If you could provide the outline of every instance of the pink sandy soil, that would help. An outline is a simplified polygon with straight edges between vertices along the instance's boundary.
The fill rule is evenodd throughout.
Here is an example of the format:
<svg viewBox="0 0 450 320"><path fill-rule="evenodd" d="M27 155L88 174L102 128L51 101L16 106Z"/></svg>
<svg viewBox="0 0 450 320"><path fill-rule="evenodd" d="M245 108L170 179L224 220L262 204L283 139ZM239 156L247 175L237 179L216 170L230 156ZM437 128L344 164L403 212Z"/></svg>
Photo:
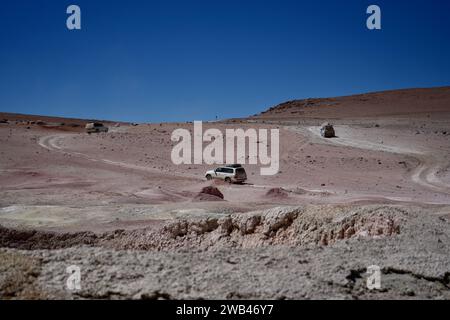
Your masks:
<svg viewBox="0 0 450 320"><path fill-rule="evenodd" d="M35 121L43 117L0 114L0 119L8 119L9 123L0 124L0 224L18 227L30 226L51 229L97 230L147 226L188 214L240 212L283 205L310 204L377 203L412 203L424 206L444 206L450 204L450 126L450 88L440 88L427 91L398 91L332 99L320 99L292 102L252 118L204 124L204 130L214 127L223 131L227 128L276 128L280 130L280 172L274 176L260 176L260 165L245 165L249 181L242 185L207 182L204 177L205 171L217 167L208 165L174 165L170 158L172 147L171 134L176 128L194 129L191 123L172 123L111 126L108 134L85 134L82 129L85 121L71 120L81 126L68 126L70 119L51 119L54 123L65 122L64 126L46 126L25 123L21 121ZM204 201L197 194L207 185L214 185L222 192L225 201ZM319 126L326 118L335 125L337 139L324 140L318 134ZM70 219L64 214L72 207ZM45 213L49 206L56 214ZM13 216L15 212L20 212L20 217ZM40 219L40 224L30 223Z"/></svg>

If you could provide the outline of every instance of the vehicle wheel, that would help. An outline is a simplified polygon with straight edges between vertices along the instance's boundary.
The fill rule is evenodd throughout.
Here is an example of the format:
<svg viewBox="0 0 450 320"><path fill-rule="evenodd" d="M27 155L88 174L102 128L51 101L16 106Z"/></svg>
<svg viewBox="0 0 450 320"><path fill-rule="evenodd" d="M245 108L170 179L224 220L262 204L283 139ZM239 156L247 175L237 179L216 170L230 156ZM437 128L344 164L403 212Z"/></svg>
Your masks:
<svg viewBox="0 0 450 320"><path fill-rule="evenodd" d="M225 183L226 181L227 183L231 184L231 179L228 177L226 177L225 179Z"/></svg>
<svg viewBox="0 0 450 320"><path fill-rule="evenodd" d="M212 180L212 176L208 174L207 176L206 174L206 178L209 182L209 180Z"/></svg>

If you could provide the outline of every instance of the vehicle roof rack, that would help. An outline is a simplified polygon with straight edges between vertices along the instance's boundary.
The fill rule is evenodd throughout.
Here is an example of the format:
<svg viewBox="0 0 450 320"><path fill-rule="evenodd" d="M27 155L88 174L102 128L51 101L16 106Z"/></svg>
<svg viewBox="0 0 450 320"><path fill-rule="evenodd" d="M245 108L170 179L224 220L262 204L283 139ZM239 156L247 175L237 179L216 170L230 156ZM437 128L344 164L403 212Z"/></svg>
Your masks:
<svg viewBox="0 0 450 320"><path fill-rule="evenodd" d="M229 164L231 165L227 165L224 167L235 168L239 168L243 166L240 164Z"/></svg>

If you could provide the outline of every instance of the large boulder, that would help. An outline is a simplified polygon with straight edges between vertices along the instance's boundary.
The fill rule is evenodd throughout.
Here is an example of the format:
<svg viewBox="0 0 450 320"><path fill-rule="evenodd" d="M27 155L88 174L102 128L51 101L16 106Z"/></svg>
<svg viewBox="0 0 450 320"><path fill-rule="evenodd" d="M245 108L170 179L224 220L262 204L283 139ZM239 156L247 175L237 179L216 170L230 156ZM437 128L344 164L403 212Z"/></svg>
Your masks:
<svg viewBox="0 0 450 320"><path fill-rule="evenodd" d="M272 188L267 192L265 196L274 199L284 199L288 197L288 192L282 188Z"/></svg>
<svg viewBox="0 0 450 320"><path fill-rule="evenodd" d="M224 199L224 195L221 193L219 189L213 186L208 186L203 188L199 194L195 197L195 200L202 201L220 201Z"/></svg>

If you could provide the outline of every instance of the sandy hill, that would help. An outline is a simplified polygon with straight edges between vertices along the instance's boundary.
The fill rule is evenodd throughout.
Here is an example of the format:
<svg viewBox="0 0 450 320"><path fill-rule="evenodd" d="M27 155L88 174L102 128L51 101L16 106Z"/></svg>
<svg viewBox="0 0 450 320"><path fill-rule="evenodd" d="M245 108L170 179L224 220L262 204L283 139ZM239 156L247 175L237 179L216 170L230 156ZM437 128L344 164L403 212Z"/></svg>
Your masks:
<svg viewBox="0 0 450 320"><path fill-rule="evenodd" d="M108 121L104 120L86 119L68 118L49 116L35 115L31 115L14 113L0 112L0 123L7 123L19 125L28 127L30 126L38 126L45 129L50 129L64 131L83 131L86 124L90 122L101 122L110 125L117 123L117 122Z"/></svg>
<svg viewBox="0 0 450 320"><path fill-rule="evenodd" d="M450 87L440 87L436 88L395 90L331 98L314 98L289 101L273 107L251 118L256 119L281 120L309 118L337 118L335 119L366 117L378 117L400 115L423 114L441 112L450 112Z"/></svg>

